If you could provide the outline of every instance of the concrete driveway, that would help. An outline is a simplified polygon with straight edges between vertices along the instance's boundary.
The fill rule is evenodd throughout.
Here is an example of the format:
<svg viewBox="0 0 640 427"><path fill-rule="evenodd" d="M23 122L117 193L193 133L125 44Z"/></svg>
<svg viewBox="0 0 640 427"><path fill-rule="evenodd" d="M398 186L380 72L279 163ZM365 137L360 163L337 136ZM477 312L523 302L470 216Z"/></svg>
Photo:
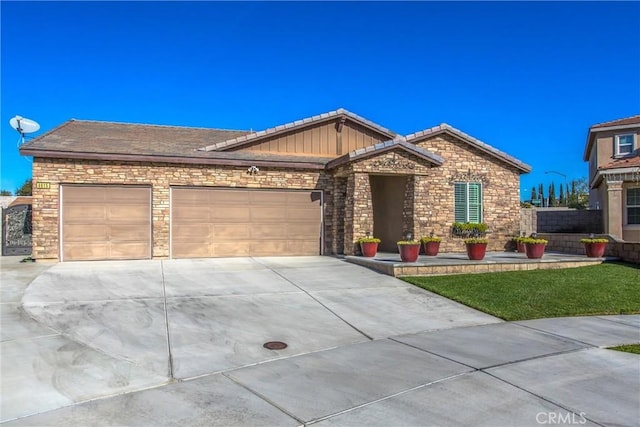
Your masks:
<svg viewBox="0 0 640 427"><path fill-rule="evenodd" d="M640 417L640 357L597 347L640 341L640 316L579 318L507 323L389 277L330 257L306 257L67 263L48 265L2 262L2 421L9 425L292 425L314 423L338 425L537 425L558 419L633 426ZM281 340L289 345L285 350L266 350L262 343ZM22 311L17 304L22 293Z"/></svg>

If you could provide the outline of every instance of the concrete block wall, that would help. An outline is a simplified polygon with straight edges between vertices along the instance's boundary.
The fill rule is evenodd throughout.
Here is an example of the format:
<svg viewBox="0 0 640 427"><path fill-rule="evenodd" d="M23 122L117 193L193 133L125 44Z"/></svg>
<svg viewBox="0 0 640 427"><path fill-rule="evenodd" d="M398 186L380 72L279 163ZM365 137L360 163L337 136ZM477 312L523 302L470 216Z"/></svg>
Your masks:
<svg viewBox="0 0 640 427"><path fill-rule="evenodd" d="M600 233L604 232L602 210L576 210L564 208L545 208L541 209L536 209L537 225L537 233Z"/></svg>
<svg viewBox="0 0 640 427"><path fill-rule="evenodd" d="M589 237L589 234L569 233L538 233L538 237L548 240L547 250L550 251L585 255L584 244L580 243L580 239ZM605 252L605 256L612 257L616 257L626 262L640 264L640 243L629 243L616 240L607 235L596 235L596 237L610 239Z"/></svg>

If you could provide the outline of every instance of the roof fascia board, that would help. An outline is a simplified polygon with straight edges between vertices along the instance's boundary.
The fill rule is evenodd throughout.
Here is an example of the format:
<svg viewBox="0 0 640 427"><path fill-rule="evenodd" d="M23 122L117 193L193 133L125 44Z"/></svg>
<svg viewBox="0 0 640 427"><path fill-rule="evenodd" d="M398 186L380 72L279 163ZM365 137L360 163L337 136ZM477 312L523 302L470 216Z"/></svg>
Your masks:
<svg viewBox="0 0 640 427"><path fill-rule="evenodd" d="M529 173L532 167L524 163L517 162L505 153L501 154L497 149L488 148L471 139L462 132L453 129L448 125L441 126L441 128L428 133L418 132L409 136L407 139L408 142L415 143L425 139L445 133L456 138L464 141L483 152L508 164L525 173Z"/></svg>
<svg viewBox="0 0 640 427"><path fill-rule="evenodd" d="M39 158L79 159L111 161L140 162L168 163L175 164L185 164L239 166L249 166L272 167L320 170L325 169L325 163L302 162L270 160L264 160L212 158L169 156L134 155L122 154L84 153L58 151L30 150L27 148L21 148L19 154Z"/></svg>
<svg viewBox="0 0 640 427"><path fill-rule="evenodd" d="M333 160L327 164L326 169L332 169L343 164L358 161L370 157L379 155L397 149L407 152L429 162L430 163L440 167L443 164L444 160L438 156L434 155L434 157L427 156L419 151L415 150L411 145L407 144L403 141L399 141L395 143L378 149L365 152L355 155L351 155L355 152L348 153Z"/></svg>
<svg viewBox="0 0 640 427"><path fill-rule="evenodd" d="M204 151L224 151L232 148L236 148L243 145L256 142L266 138L277 136L311 126L332 121L341 118L347 118L356 123L368 129L376 132L390 138L394 138L398 135L396 133L348 111L340 109L334 111L303 119L274 127L247 135L238 137L200 148L197 150Z"/></svg>

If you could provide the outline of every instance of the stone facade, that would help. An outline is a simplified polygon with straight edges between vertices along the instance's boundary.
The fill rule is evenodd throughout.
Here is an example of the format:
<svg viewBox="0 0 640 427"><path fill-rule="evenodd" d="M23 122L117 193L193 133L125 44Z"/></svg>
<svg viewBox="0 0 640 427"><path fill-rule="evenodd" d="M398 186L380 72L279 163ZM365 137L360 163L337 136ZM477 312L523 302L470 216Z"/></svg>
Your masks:
<svg viewBox="0 0 640 427"><path fill-rule="evenodd" d="M490 250L503 250L513 236L517 235L520 229L519 180L520 170L448 134L417 141L417 145L442 157L445 162L441 167L400 148L374 154L328 170L290 169L262 167L257 175L249 175L245 167L206 165L186 165L162 163L34 158L33 170L34 188L33 211L33 254L35 258L58 260L60 220L60 184L95 184L143 185L152 187L152 258L167 258L170 253L170 188L176 186L199 186L268 189L289 189L322 190L324 194L324 253L329 254L343 253L351 256L357 249L354 241L373 230L374 216L370 180L370 175L407 176L402 208L402 229L413 233L416 239L433 233L443 237L441 252L461 252L465 251L462 239L450 236L451 225L454 221L454 182L481 182L483 190L483 221L489 225ZM38 182L49 183L49 189L38 188Z"/></svg>
<svg viewBox="0 0 640 427"><path fill-rule="evenodd" d="M167 258L169 254L170 212L170 187L175 186L196 186L285 189L290 188L313 190L325 190L325 200L323 211L325 221L331 221L333 217L331 196L332 181L329 175L322 171L269 169L263 167L258 175L247 175L245 167L202 166L198 165L178 165L162 163L124 162L34 158L33 169L33 256L37 259L59 260L59 218L60 184L95 184L144 185L152 187L152 258ZM331 248L333 239L329 229L325 231L325 246ZM49 182L49 189L38 189L37 182Z"/></svg>
<svg viewBox="0 0 640 427"><path fill-rule="evenodd" d="M442 135L418 141L417 145L444 158L444 164L431 170L427 177L422 177L416 191L415 205L418 209L414 231L416 236L427 236L431 231L444 238L440 249L444 252L465 252L463 239L450 236L451 225L454 221L454 197L453 184L457 181L462 182L473 181L482 183L483 197L483 222L489 226L488 238L489 242L488 250L504 250L513 236L518 235L520 224L520 182L518 170L449 135Z"/></svg>

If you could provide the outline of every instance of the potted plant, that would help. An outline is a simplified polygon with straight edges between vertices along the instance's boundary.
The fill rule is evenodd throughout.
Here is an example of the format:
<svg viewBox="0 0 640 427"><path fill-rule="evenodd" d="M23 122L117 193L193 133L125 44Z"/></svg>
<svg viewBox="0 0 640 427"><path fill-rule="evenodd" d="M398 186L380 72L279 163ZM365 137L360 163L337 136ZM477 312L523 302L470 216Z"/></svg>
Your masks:
<svg viewBox="0 0 640 427"><path fill-rule="evenodd" d="M356 242L360 245L362 256L367 257L374 257L377 253L378 246L381 241L379 238L371 237L362 237Z"/></svg>
<svg viewBox="0 0 640 427"><path fill-rule="evenodd" d="M421 242L416 240L403 240L397 242L398 248L402 262L416 262L420 250Z"/></svg>
<svg viewBox="0 0 640 427"><path fill-rule="evenodd" d="M480 238L476 237L474 238L469 238L464 241L466 247L467 255L470 260L480 260L484 259L488 242L487 238Z"/></svg>
<svg viewBox="0 0 640 427"><path fill-rule="evenodd" d="M442 240L441 238L434 236L433 231L429 236L420 238L423 245L425 255L430 256L436 256L439 251L440 244Z"/></svg>
<svg viewBox="0 0 640 427"><path fill-rule="evenodd" d="M585 250L587 257L598 258L603 257L606 247L607 242L608 244L608 239L604 238L597 238L592 237L588 238L584 238L579 241L585 245Z"/></svg>
<svg viewBox="0 0 640 427"><path fill-rule="evenodd" d="M514 237L513 240L516 246L516 251L519 253L525 253L526 250L525 245L522 241L526 238L523 232L523 236Z"/></svg>
<svg viewBox="0 0 640 427"><path fill-rule="evenodd" d="M530 237L522 240L525 245L525 251L528 258L533 259L537 259L542 258L546 245L548 242L547 240L534 237Z"/></svg>

